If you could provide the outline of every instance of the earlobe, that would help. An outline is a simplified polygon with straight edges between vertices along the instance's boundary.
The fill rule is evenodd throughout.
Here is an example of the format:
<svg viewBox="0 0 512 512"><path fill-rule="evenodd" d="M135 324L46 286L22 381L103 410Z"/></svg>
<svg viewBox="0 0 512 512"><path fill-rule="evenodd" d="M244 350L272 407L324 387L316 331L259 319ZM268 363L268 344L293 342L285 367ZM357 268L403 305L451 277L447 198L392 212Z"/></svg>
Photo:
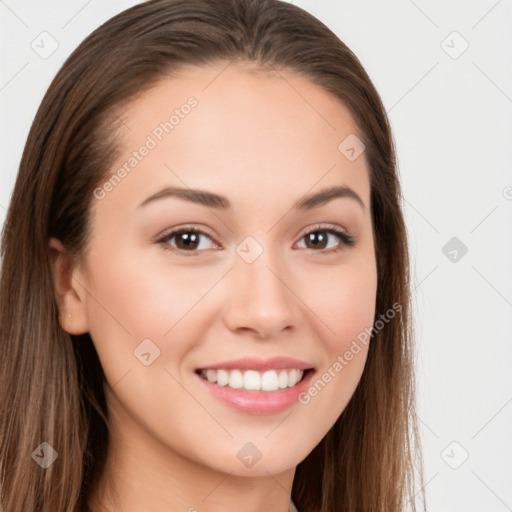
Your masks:
<svg viewBox="0 0 512 512"><path fill-rule="evenodd" d="M77 335L83 334L89 331L86 310L85 295L80 284L80 279L75 278L79 274L79 270L74 264L68 252L61 242L55 238L50 238L48 248L49 261L52 273L55 297L59 312L59 318L62 329L70 334Z"/></svg>

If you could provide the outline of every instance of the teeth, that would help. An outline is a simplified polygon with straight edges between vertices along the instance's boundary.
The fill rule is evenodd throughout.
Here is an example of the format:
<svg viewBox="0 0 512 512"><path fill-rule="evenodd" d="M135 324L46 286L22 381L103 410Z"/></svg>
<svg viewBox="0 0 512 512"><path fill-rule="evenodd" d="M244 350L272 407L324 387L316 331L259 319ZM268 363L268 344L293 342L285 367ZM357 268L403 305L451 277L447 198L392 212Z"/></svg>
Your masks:
<svg viewBox="0 0 512 512"><path fill-rule="evenodd" d="M237 389L242 388L244 384L244 380L242 372L238 370L234 370L230 372L229 373L229 384L228 382L229 387Z"/></svg>
<svg viewBox="0 0 512 512"><path fill-rule="evenodd" d="M243 379L243 387L248 390L261 390L261 378L259 372L250 370L244 372Z"/></svg>
<svg viewBox="0 0 512 512"><path fill-rule="evenodd" d="M260 391L273 391L295 386L302 378L303 374L303 370L295 369L270 370L263 372L252 370L243 371L238 369L232 370L225 370L221 369L217 370L210 369L201 371L201 376L210 382L215 383L221 386L227 386L235 389L239 389Z"/></svg>
<svg viewBox="0 0 512 512"><path fill-rule="evenodd" d="M281 370L278 377L278 383L280 388L284 388L288 387L288 374L286 370Z"/></svg>
<svg viewBox="0 0 512 512"><path fill-rule="evenodd" d="M279 389L278 379L276 371L267 371L262 375L261 380L261 390L268 391L274 391Z"/></svg>
<svg viewBox="0 0 512 512"><path fill-rule="evenodd" d="M290 387L294 385L301 379L303 373L299 374L299 370L292 369L289 373L288 376L288 386Z"/></svg>
<svg viewBox="0 0 512 512"><path fill-rule="evenodd" d="M218 385L222 386L226 386L229 382L229 374L227 371L223 370L207 370L211 372L212 372L215 377L216 374L216 378L214 377L212 378L214 379L209 382L217 382Z"/></svg>

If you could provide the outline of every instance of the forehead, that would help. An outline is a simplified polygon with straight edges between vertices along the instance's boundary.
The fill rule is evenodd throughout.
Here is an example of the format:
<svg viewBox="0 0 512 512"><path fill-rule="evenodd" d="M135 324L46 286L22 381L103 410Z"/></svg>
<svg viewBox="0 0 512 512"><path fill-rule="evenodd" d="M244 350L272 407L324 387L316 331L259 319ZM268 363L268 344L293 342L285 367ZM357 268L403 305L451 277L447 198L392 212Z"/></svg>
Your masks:
<svg viewBox="0 0 512 512"><path fill-rule="evenodd" d="M363 138L347 107L331 93L302 76L281 70L264 71L236 63L226 61L202 67L188 67L168 76L117 113L122 122L118 126L122 152L110 171L114 174L123 164L130 174L123 181L123 193L138 196L154 192L159 183L214 190L236 189L240 201L268 195L270 188L298 197L315 188L341 184L351 186L364 198L369 196L369 183L365 155L351 161L340 151L340 144L351 137ZM152 148L142 157L133 155L145 146ZM136 159L129 166L124 165L131 159Z"/></svg>

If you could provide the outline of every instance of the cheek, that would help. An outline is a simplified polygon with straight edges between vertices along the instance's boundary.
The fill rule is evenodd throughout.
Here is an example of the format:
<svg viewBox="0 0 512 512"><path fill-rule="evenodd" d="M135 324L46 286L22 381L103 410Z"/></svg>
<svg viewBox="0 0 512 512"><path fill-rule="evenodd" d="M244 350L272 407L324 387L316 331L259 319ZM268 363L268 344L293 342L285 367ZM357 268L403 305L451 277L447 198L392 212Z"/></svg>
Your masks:
<svg viewBox="0 0 512 512"><path fill-rule="evenodd" d="M168 301L169 297L162 296L162 286L156 286L152 274L142 262L130 259L124 255L134 253L127 250L116 252L111 245L104 244L95 252L91 252L89 263L92 277L87 283L87 313L90 333L105 371L107 380L114 382L137 362L134 356L134 350L145 339L155 339L162 336L162 333L170 328L172 319L159 314L158 307Z"/></svg>
<svg viewBox="0 0 512 512"><path fill-rule="evenodd" d="M374 321L377 281L376 267L373 259L369 257L359 259L338 267L332 267L328 273L317 272L314 286L308 297L308 305L322 323L319 332L325 333L318 337L318 353L322 355L321 362L307 389L298 397L301 408L301 414L308 418L321 418L318 423L308 428L308 433L315 442L319 442L340 416L352 397L363 372L368 351L369 335Z"/></svg>
<svg viewBox="0 0 512 512"><path fill-rule="evenodd" d="M326 335L324 339L331 354L343 350L366 328L372 326L374 320L376 299L377 279L376 269L374 261L370 260L366 263L363 261L357 264L341 266L316 276L315 292L309 296L311 308L318 316L325 326Z"/></svg>
<svg viewBox="0 0 512 512"><path fill-rule="evenodd" d="M377 281L376 261L371 257L361 257L338 267L333 267L328 275L321 273L316 276L315 291L309 297L311 308L323 324L321 331L326 334L318 338L322 344L319 351L323 354L321 365L301 403L309 404L308 408L323 417L331 426L343 410L354 392L363 372L368 351L369 337L375 316Z"/></svg>
<svg viewBox="0 0 512 512"><path fill-rule="evenodd" d="M86 283L87 293L87 311L90 333L105 369L106 376L110 373L113 380L137 362L134 358L134 351L144 340L151 339L159 350L159 366L165 362L170 351L174 363L179 362L187 347L175 342L176 335L185 326L190 326L191 317L196 311L198 305L218 278L218 273L208 269L186 270L177 266L171 270L169 266L146 261L142 258L130 258L136 251L127 248L116 252L113 246L104 245L91 255L89 265L92 270L93 278ZM168 350L172 343L172 350Z"/></svg>

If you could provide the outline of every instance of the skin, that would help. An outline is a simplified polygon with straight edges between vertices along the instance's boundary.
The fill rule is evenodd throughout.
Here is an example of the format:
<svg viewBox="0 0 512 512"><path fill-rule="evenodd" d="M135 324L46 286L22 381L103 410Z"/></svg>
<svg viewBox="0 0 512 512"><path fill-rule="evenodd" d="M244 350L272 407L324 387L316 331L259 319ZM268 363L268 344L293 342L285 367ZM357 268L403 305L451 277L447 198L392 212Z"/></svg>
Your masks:
<svg viewBox="0 0 512 512"><path fill-rule="evenodd" d="M370 187L365 154L350 162L337 147L351 133L363 138L345 105L328 92L304 78L286 72L257 71L247 64L224 63L201 67L190 67L168 78L130 104L121 113L122 152L111 171L115 172L143 143L156 126L194 95L199 104L103 199L92 198L92 238L81 265L73 265L59 241L51 238L49 246L62 328L70 334L90 333L106 375L105 391L111 423L111 441L106 470L93 496L93 510L146 511L287 511L296 467L318 444L344 410L362 374L367 354L366 346L306 405L298 403L277 414L252 415L235 410L205 391L194 372L196 368L244 356L269 358L280 354L312 363L318 377L344 353L360 332L374 323L377 278L370 206ZM227 196L233 208L218 210L171 197L136 208L146 198L168 185L201 189ZM363 201L364 209L353 198L338 198L310 211L292 211L292 205L303 196L337 184L351 187ZM207 232L194 256L188 256L176 238L160 244L154 241L169 230L191 224ZM332 233L321 248L308 247L304 234L321 223L340 227L356 238L355 247L346 246ZM160 349L160 355L149 367L142 364L132 352L147 337ZM248 235L254 238L264 251L253 263L247 263L235 250ZM236 453L249 441L261 451L262 458L250 468L241 463ZM106 483L115 485L119 500L115 507L109 502Z"/></svg>

